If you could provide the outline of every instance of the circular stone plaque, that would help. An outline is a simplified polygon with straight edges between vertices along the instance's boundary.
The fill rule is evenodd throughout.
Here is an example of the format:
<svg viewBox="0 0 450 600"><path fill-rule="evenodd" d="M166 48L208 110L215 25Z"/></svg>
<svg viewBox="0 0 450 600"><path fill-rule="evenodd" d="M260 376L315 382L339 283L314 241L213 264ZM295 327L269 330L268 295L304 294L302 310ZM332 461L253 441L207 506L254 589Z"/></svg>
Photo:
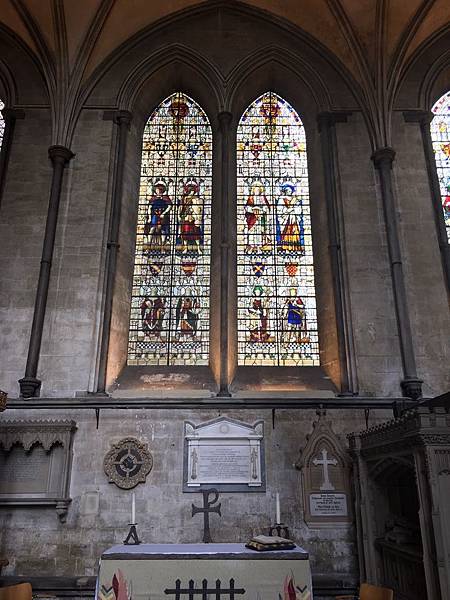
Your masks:
<svg viewBox="0 0 450 600"><path fill-rule="evenodd" d="M115 483L120 489L131 489L140 483L144 483L153 466L153 459L147 445L132 437L126 437L116 444L113 444L110 450L106 455L104 461L104 469L111 483Z"/></svg>

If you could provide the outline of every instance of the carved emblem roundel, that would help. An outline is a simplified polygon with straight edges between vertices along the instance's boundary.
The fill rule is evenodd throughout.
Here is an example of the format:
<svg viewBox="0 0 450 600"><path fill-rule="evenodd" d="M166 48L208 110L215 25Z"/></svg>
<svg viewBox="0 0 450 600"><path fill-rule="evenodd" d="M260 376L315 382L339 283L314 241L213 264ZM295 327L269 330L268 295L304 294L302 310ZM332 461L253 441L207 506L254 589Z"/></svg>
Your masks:
<svg viewBox="0 0 450 600"><path fill-rule="evenodd" d="M111 483L115 483L120 489L129 489L133 488L140 483L144 483L153 466L153 458L149 450L147 445L132 437L126 437L116 444L113 444L110 450L106 455L104 461L104 469Z"/></svg>

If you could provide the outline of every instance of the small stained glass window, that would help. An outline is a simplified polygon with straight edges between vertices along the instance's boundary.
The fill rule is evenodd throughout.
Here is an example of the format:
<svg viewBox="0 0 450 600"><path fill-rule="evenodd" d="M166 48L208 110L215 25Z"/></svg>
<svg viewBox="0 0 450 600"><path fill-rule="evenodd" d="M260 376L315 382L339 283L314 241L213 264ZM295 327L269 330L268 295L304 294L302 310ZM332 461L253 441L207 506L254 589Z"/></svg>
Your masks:
<svg viewBox="0 0 450 600"><path fill-rule="evenodd" d="M212 151L212 133L208 117L196 102L182 93L175 93L162 102L149 118L144 131L141 170L136 248L129 336L128 365L207 365L209 361L209 323Z"/></svg>
<svg viewBox="0 0 450 600"><path fill-rule="evenodd" d="M4 103L0 100L0 150L1 150L4 133L5 125L4 117L3 116L2 111L4 107Z"/></svg>
<svg viewBox="0 0 450 600"><path fill-rule="evenodd" d="M247 108L240 121L237 136L237 227L238 327L238 365L311 366L320 365L318 338L307 161L305 130L299 116L291 105L272 91L262 95Z"/></svg>
<svg viewBox="0 0 450 600"><path fill-rule="evenodd" d="M431 122L431 134L440 188L441 198L448 241L450 242L450 91L438 100L432 109L432 111L435 115Z"/></svg>

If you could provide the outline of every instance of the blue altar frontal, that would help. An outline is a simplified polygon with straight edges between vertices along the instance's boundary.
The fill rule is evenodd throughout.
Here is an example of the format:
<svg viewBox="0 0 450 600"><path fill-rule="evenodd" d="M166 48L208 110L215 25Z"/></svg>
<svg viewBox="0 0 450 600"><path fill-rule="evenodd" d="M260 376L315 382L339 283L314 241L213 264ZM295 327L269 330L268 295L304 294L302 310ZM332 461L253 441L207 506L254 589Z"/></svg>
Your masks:
<svg viewBox="0 0 450 600"><path fill-rule="evenodd" d="M293 549L262 552L247 549L244 544L143 544L134 546L119 545L111 547L102 554L97 583L96 600L312 600L311 574L308 553L299 547Z"/></svg>

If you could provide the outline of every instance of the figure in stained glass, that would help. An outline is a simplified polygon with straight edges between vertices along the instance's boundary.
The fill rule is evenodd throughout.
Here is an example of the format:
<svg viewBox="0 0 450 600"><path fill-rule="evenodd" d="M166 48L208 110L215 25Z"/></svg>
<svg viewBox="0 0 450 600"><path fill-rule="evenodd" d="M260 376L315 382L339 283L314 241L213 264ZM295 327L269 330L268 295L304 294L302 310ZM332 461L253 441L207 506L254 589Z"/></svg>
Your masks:
<svg viewBox="0 0 450 600"><path fill-rule="evenodd" d="M270 212L270 205L265 192L265 185L260 181L256 180L251 183L250 192L245 207L245 215L247 239L247 252L252 253L264 251L270 246L270 240L268 236L268 219Z"/></svg>
<svg viewBox="0 0 450 600"><path fill-rule="evenodd" d="M249 340L251 342L268 342L272 340L269 330L269 312L266 298L264 296L264 288L258 285L253 288L253 296L248 310L249 316L248 323L249 333L250 331Z"/></svg>
<svg viewBox="0 0 450 600"><path fill-rule="evenodd" d="M297 291L296 288L290 288L290 295L285 301L283 320L284 327L283 328L283 341L288 343L295 342L299 344L309 342L309 338L307 338L306 315L306 310L305 305L301 297L297 295Z"/></svg>
<svg viewBox="0 0 450 600"><path fill-rule="evenodd" d="M149 214L148 219L144 227L144 233L147 237L149 249L162 251L166 249L166 245L170 231L170 218L169 214L172 207L172 203L171 199L166 192L167 188L165 182L157 182L153 188L153 194L148 202L149 206Z"/></svg>
<svg viewBox="0 0 450 600"><path fill-rule="evenodd" d="M198 327L200 305L197 296L188 293L178 299L176 310L176 328L178 336L181 337L185 336L190 337L196 336Z"/></svg>
<svg viewBox="0 0 450 600"><path fill-rule="evenodd" d="M304 232L303 217L299 209L301 209L301 202L295 194L295 185L286 181L280 187L281 194L278 200L278 206L282 209L277 211L276 219L277 223L277 233L276 231L277 244L280 250L285 253L302 253L304 250Z"/></svg>
<svg viewBox="0 0 450 600"><path fill-rule="evenodd" d="M3 103L0 98L0 151L1 149L3 139L5 126L5 122L3 117L2 110L4 107L4 103Z"/></svg>
<svg viewBox="0 0 450 600"><path fill-rule="evenodd" d="M184 185L183 193L178 210L179 236L179 248L183 254L192 251L201 253L203 241L202 220L203 214L202 205L202 201L199 195L199 184L193 180Z"/></svg>
<svg viewBox="0 0 450 600"><path fill-rule="evenodd" d="M238 358L239 365L258 365L295 366L320 364L316 310L305 131L299 116L290 104L272 92L268 92L253 102L242 115L237 132L237 181L238 195L237 204Z"/></svg>
<svg viewBox="0 0 450 600"><path fill-rule="evenodd" d="M141 309L142 329L146 336L150 336L153 335L160 339L161 336L164 316L166 304L165 300L160 296L153 298L149 298L147 295L144 299L141 305Z"/></svg>
<svg viewBox="0 0 450 600"><path fill-rule="evenodd" d="M212 133L208 118L198 104L184 94L177 92L164 100L151 115L144 129L135 261L130 321L128 356L128 365L207 365L209 361L209 283L210 274Z"/></svg>

